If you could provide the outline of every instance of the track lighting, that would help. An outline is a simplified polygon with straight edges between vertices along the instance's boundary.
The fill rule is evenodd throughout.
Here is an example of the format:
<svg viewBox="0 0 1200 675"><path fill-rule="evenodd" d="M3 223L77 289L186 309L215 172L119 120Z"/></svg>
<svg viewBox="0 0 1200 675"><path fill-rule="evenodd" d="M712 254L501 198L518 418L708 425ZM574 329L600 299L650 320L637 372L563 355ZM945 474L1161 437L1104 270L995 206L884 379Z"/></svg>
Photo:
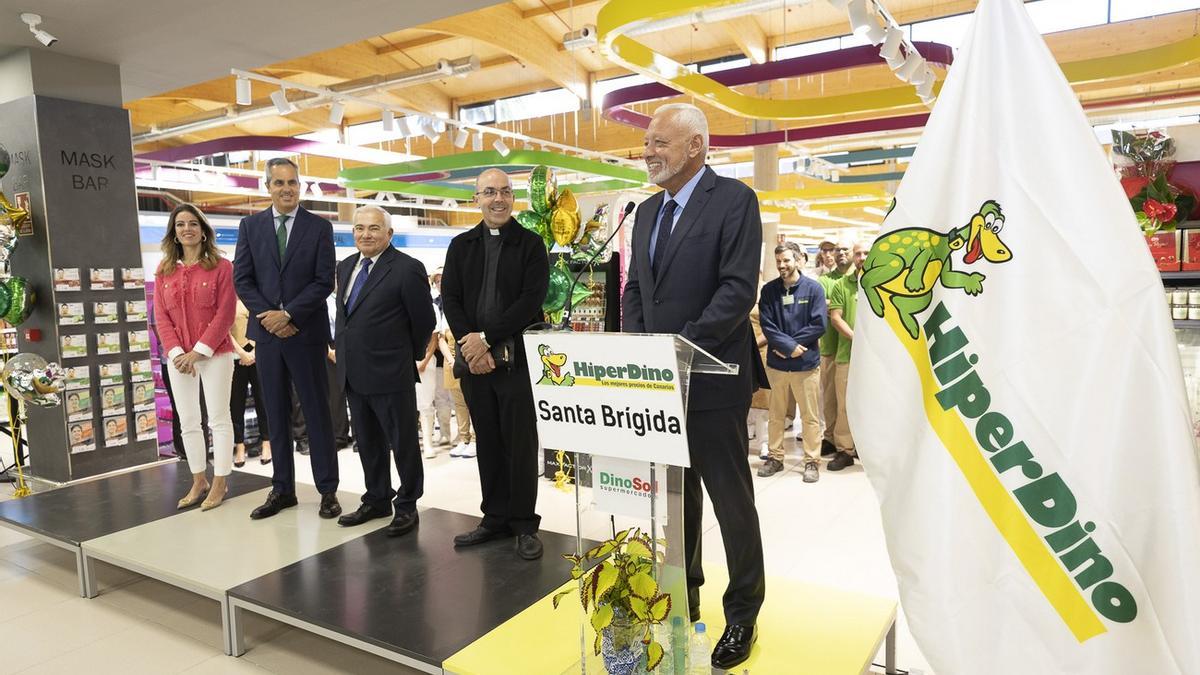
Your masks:
<svg viewBox="0 0 1200 675"><path fill-rule="evenodd" d="M427 118L421 118L419 125L420 131L431 143L435 143L440 139L440 135L436 130L434 122Z"/></svg>
<svg viewBox="0 0 1200 675"><path fill-rule="evenodd" d="M894 70L900 67L904 61L900 48L903 42L904 34L904 30L891 24L887 29L885 38L880 50L880 56L885 59L888 65Z"/></svg>
<svg viewBox="0 0 1200 675"><path fill-rule="evenodd" d="M453 145L457 148L462 148L465 146L470 134L467 129L460 127L456 132L453 141Z"/></svg>
<svg viewBox="0 0 1200 675"><path fill-rule="evenodd" d="M478 132L473 136L472 141L472 150L475 152L481 152L483 149L483 142L484 140L482 132Z"/></svg>
<svg viewBox="0 0 1200 675"><path fill-rule="evenodd" d="M340 101L334 100L331 105L328 118L330 123L336 125L340 125L344 117L344 106Z"/></svg>
<svg viewBox="0 0 1200 675"><path fill-rule="evenodd" d="M287 97L285 90L282 88L271 93L270 98L276 109L279 115L284 115L289 114L295 110Z"/></svg>
<svg viewBox="0 0 1200 675"><path fill-rule="evenodd" d="M493 149L503 157L506 157L510 152L509 148L505 145L502 139L497 138L492 145Z"/></svg>
<svg viewBox="0 0 1200 675"><path fill-rule="evenodd" d="M315 198L319 198L323 197L323 191L319 184L318 180L314 180L309 186L310 192Z"/></svg>
<svg viewBox="0 0 1200 675"><path fill-rule="evenodd" d="M871 44L878 45L883 41L885 32L868 10L867 5L867 0L850 0L847 9L849 19L853 33L871 42Z"/></svg>
<svg viewBox="0 0 1200 675"><path fill-rule="evenodd" d="M918 71L924 64L924 60L919 53L914 50L909 52L900 68L896 70L896 76L900 79L906 82L912 82Z"/></svg>
<svg viewBox="0 0 1200 675"><path fill-rule="evenodd" d="M395 128L395 116L393 111L385 109L382 113L381 120L381 126L383 131L388 132L393 132Z"/></svg>
<svg viewBox="0 0 1200 675"><path fill-rule="evenodd" d="M252 102L252 93L250 80L243 78L237 78L235 85L235 97L237 105L250 105Z"/></svg>
<svg viewBox="0 0 1200 675"><path fill-rule="evenodd" d="M457 202L453 199L446 198L442 202L442 207L448 209L452 209L457 207Z"/></svg>

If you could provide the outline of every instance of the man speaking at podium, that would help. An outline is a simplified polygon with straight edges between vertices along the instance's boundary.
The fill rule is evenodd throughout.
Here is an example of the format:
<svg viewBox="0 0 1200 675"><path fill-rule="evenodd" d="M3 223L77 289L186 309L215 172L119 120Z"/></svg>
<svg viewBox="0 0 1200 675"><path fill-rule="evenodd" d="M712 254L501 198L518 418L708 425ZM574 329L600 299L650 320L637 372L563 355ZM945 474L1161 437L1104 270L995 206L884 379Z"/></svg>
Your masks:
<svg viewBox="0 0 1200 675"><path fill-rule="evenodd" d="M748 318L757 297L762 228L755 192L738 181L721 177L704 165L708 146L708 121L699 109L686 103L660 106L646 131L643 154L650 180L664 189L641 204L636 213L631 258L622 306L625 333L677 333L723 361L740 365L738 376L692 374L689 396L687 426L692 467L685 472L684 501L684 541L691 620L699 620L699 588L703 581L701 550L702 481L709 494L723 535L730 581L723 598L727 627L712 653L712 665L726 670L747 659L756 636L756 619L765 595L762 543L747 456L745 422L754 390L768 387Z"/></svg>

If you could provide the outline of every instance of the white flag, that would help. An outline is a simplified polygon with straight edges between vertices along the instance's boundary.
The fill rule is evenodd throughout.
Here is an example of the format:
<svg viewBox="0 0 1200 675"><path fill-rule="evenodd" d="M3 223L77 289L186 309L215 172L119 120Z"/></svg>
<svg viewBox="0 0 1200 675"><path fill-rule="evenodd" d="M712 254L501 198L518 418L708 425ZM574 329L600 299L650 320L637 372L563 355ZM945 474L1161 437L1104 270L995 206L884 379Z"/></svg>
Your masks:
<svg viewBox="0 0 1200 675"><path fill-rule="evenodd" d="M1062 73L1019 0L982 0L890 213L863 266L857 309L848 399L854 439L878 498L904 610L922 651L939 674L1111 673L1125 675L1200 672L1200 480L1177 347L1160 280L1127 200Z"/></svg>

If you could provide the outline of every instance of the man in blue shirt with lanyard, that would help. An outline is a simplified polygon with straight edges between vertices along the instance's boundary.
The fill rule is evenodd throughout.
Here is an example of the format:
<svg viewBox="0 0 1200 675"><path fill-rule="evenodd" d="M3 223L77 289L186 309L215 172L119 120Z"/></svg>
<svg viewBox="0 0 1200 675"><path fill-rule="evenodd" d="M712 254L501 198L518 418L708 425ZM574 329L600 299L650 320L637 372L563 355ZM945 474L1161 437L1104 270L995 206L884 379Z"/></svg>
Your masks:
<svg viewBox="0 0 1200 675"><path fill-rule="evenodd" d="M759 477L768 477L784 469L783 437L790 392L799 404L805 457L803 480L810 483L818 480L821 435L820 406L820 370L821 360L818 342L826 328L827 305L824 290L817 281L802 274L801 269L808 257L795 242L786 242L773 250L780 277L764 285L761 291L759 305L761 329L768 342L767 373L771 387L768 432L769 457L758 471Z"/></svg>

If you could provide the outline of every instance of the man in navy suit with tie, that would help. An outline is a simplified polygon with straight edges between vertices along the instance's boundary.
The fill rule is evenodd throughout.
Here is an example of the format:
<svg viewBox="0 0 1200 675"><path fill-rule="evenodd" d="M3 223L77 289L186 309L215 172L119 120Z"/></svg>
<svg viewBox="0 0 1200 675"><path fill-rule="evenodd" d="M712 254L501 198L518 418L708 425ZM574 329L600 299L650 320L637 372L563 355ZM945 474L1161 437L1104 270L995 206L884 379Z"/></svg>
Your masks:
<svg viewBox="0 0 1200 675"><path fill-rule="evenodd" d="M337 269L336 380L348 398L367 489L359 509L340 518L339 525L354 526L396 512L386 531L388 537L406 534L418 525L416 503L423 491L423 467L417 435L416 353L424 354L436 322L425 269L422 263L392 247L391 215L378 206L362 206L353 215L353 236L358 253L340 262ZM401 481L398 491L391 488L389 446ZM435 377L431 368L423 376Z"/></svg>
<svg viewBox="0 0 1200 675"><path fill-rule="evenodd" d="M322 495L318 514L324 518L335 518L342 512L336 496L339 478L328 399L328 381L324 363L330 338L329 321L326 300L334 287L335 257L331 223L299 206L302 188L296 163L284 157L267 161L266 179L273 206L241 220L234 262L234 280L237 293L250 312L247 336L256 342L256 356L274 452L272 490L263 504L250 513L253 520L276 515L282 509L296 505L293 442L290 423L291 393L293 384L308 426L311 465L317 489Z"/></svg>
<svg viewBox="0 0 1200 675"><path fill-rule="evenodd" d="M761 262L762 228L755 191L736 180L719 176L704 164L708 148L708 124L703 112L690 104L672 104L659 107L646 131L643 155L649 179L664 190L644 201L637 210L629 270L622 303L623 331L638 333L677 333L724 362L740 366L736 376L693 373L688 397L687 432L691 465L685 472L683 525L689 608L692 621L700 620L699 591L704 579L701 561L702 482L709 495L722 532L730 581L723 598L726 627L712 654L712 666L726 671L747 659L756 637L756 619L765 596L764 565L760 530L747 454L746 419L754 390L769 387L748 316L758 296L758 274Z"/></svg>

